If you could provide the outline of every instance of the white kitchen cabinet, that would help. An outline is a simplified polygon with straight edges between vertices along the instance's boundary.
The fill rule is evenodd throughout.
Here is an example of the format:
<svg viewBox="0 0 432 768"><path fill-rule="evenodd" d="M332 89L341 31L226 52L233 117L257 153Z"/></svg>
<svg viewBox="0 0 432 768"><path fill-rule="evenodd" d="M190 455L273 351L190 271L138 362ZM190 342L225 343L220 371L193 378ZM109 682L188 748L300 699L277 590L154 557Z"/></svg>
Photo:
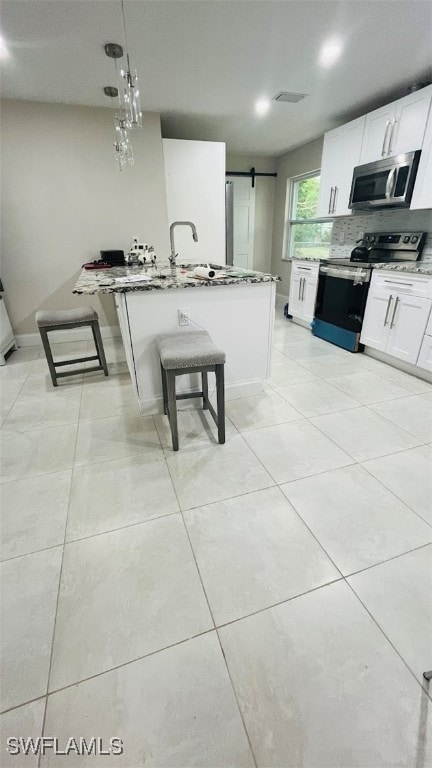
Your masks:
<svg viewBox="0 0 432 768"><path fill-rule="evenodd" d="M432 279L422 276L405 273L375 271L372 276L371 285L368 296L361 337L361 343L411 364L416 364L422 343L432 303Z"/></svg>
<svg viewBox="0 0 432 768"><path fill-rule="evenodd" d="M419 356L417 362L417 366L418 366L432 372L432 335L425 335L420 349Z"/></svg>
<svg viewBox="0 0 432 768"><path fill-rule="evenodd" d="M353 121L325 134L321 167L320 190L318 205L318 213L319 217L349 215L351 212L348 206L354 167L359 164L365 120L365 116Z"/></svg>
<svg viewBox="0 0 432 768"><path fill-rule="evenodd" d="M431 306L431 300L415 296L399 294L395 297L390 323L388 341L386 349L386 353L412 364L416 364L424 335L425 329Z"/></svg>
<svg viewBox="0 0 432 768"><path fill-rule="evenodd" d="M413 209L428 209L432 208L432 107L429 112L429 115L426 127L422 150L414 188L410 208Z"/></svg>
<svg viewBox="0 0 432 768"><path fill-rule="evenodd" d="M389 317L391 310L391 296L388 290L384 290L379 287L374 287L372 283L368 295L366 308L362 326L361 343L385 352L388 340L389 322Z"/></svg>
<svg viewBox="0 0 432 768"><path fill-rule="evenodd" d="M126 294L114 294L114 301L118 318L122 342L125 350L126 360L134 389L137 393L137 383L135 370L134 357L131 338L129 331L129 328L125 295Z"/></svg>
<svg viewBox="0 0 432 768"><path fill-rule="evenodd" d="M289 298L289 311L293 318L306 322L312 322L314 315L318 280L319 266L319 262L296 261L292 261L292 268Z"/></svg>
<svg viewBox="0 0 432 768"><path fill-rule="evenodd" d="M400 154L422 149L427 121L432 98L432 86L427 86L366 115L364 135L360 158L360 165Z"/></svg>

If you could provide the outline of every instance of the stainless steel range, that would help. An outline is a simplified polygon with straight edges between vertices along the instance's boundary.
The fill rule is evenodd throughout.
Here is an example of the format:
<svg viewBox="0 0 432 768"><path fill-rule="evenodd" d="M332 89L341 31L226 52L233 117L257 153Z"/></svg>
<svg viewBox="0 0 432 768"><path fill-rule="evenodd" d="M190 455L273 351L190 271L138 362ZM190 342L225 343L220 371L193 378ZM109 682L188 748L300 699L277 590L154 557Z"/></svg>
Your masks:
<svg viewBox="0 0 432 768"><path fill-rule="evenodd" d="M354 248L349 259L330 259L320 264L317 297L314 320L312 324L312 334L352 352L364 351L359 341L373 266L377 263L388 263L398 261L415 261L420 258L427 233L421 232L371 232L365 234L360 245Z"/></svg>

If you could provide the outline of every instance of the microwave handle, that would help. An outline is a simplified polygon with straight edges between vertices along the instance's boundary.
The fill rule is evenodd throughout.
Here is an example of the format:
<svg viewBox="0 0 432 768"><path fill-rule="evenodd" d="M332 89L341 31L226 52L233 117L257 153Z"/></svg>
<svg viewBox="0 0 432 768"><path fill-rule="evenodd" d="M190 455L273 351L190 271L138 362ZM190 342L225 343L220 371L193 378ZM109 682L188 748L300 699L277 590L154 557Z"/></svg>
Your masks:
<svg viewBox="0 0 432 768"><path fill-rule="evenodd" d="M393 167L390 172L387 180L385 194L386 199L389 200L393 195L395 190L396 184L397 167Z"/></svg>

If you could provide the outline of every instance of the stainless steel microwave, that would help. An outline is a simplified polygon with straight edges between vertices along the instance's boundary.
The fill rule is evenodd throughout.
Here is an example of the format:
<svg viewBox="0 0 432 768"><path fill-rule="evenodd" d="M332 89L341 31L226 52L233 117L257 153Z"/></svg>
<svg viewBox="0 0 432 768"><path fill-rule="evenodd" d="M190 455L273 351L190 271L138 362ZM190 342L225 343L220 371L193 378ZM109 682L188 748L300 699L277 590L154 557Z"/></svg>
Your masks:
<svg viewBox="0 0 432 768"><path fill-rule="evenodd" d="M349 207L354 210L372 209L394 207L409 207L413 191L421 150L404 154L355 167L354 170L350 196Z"/></svg>

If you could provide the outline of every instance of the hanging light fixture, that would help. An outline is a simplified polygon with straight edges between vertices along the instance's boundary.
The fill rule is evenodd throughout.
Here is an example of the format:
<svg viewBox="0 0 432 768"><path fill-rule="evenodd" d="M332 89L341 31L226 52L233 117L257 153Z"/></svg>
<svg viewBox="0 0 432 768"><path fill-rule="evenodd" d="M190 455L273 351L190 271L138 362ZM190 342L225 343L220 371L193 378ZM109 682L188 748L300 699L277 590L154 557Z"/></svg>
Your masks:
<svg viewBox="0 0 432 768"><path fill-rule="evenodd" d="M122 79L120 95L122 106L128 117L130 123L132 127L142 127L142 116L140 96L138 84L138 74L136 69L132 71L130 63L129 49L127 36L124 7L124 0L121 0L121 7L122 13L124 34L126 47L126 54L127 68L121 67L120 71L120 75Z"/></svg>

